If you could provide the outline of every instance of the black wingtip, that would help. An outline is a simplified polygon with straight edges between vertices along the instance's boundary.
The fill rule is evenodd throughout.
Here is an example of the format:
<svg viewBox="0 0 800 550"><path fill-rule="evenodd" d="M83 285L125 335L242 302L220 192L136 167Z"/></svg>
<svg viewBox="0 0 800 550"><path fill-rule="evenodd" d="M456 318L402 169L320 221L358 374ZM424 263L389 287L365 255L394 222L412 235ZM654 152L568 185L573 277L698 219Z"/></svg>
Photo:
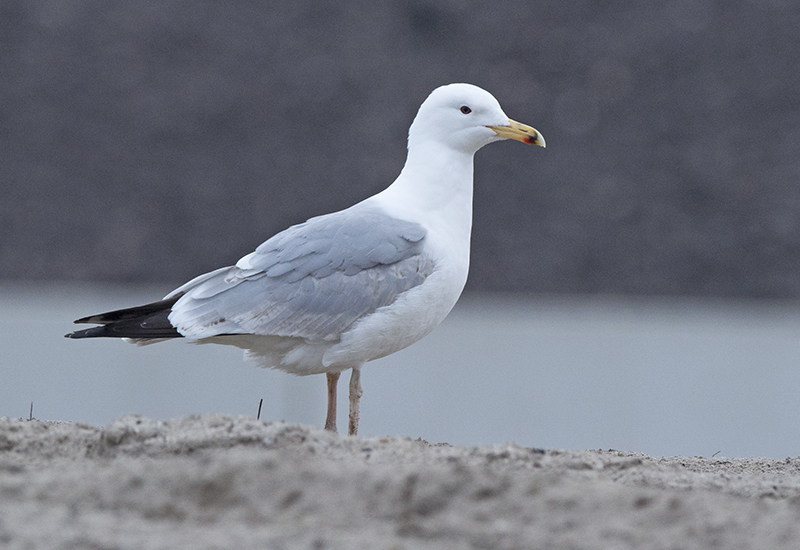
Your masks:
<svg viewBox="0 0 800 550"><path fill-rule="evenodd" d="M92 323L102 325L68 333L64 336L71 339L94 338L101 337L151 339L178 338L183 337L169 321L169 315L172 307L182 295L182 293L168 299L139 306L93 315L78 319L73 322L77 324Z"/></svg>
<svg viewBox="0 0 800 550"><path fill-rule="evenodd" d="M78 319L73 322L76 324L99 324L116 323L140 319L155 314L168 310L182 297L184 293L180 293L170 298L135 307L121 309L93 315Z"/></svg>
<svg viewBox="0 0 800 550"><path fill-rule="evenodd" d="M72 332L64 335L66 338L75 339L102 337L119 337L119 334L114 334L112 330L109 330L109 326L100 326Z"/></svg>

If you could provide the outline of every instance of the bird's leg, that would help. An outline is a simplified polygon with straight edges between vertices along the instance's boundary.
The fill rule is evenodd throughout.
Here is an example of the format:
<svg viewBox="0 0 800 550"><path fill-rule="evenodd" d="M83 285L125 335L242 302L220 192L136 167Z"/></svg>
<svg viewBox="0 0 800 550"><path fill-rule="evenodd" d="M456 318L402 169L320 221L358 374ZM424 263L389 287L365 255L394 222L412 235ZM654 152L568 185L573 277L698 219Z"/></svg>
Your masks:
<svg viewBox="0 0 800 550"><path fill-rule="evenodd" d="M326 373L327 380L328 396L327 415L324 429L330 431L337 433L336 421L337 399L337 386L340 375L340 372L330 373Z"/></svg>
<svg viewBox="0 0 800 550"><path fill-rule="evenodd" d="M359 419L359 407L360 399L363 393L360 381L360 368L353 368L349 385L349 393L350 405L349 416L348 435L355 436L357 434Z"/></svg>

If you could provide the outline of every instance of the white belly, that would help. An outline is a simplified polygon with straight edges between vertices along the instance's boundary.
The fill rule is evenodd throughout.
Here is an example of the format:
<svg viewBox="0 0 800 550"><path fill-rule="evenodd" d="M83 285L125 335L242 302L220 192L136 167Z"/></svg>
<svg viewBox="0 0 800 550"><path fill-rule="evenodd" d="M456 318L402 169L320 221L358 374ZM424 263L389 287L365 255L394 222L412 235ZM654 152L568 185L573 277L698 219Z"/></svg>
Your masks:
<svg viewBox="0 0 800 550"><path fill-rule="evenodd" d="M452 270L442 269L431 274L424 283L402 294L391 305L380 308L370 315L360 320L349 330L342 335L340 342L333 346L324 353L323 362L324 367L340 367L347 368L360 365L368 361L389 355L412 344L428 334L441 323L454 306L460 295L466 281L466 269L462 274Z"/></svg>

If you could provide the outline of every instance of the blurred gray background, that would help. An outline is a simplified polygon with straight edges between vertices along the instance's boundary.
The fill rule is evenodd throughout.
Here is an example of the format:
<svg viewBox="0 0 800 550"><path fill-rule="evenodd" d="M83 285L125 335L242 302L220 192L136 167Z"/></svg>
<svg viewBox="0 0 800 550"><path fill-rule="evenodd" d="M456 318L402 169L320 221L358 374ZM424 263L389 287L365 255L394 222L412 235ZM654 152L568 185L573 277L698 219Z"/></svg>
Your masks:
<svg viewBox="0 0 800 550"><path fill-rule="evenodd" d="M239 350L174 342L139 348L116 341L72 341L61 338L76 317L156 299L195 275L236 261L278 230L313 216L344 208L387 187L403 167L407 128L428 92L442 83L469 81L493 92L510 117L537 127L547 137L547 150L512 143L494 144L477 153L472 267L465 297L439 329L416 345L364 368L363 435L399 434L458 444L504 442L545 447L610 447L659 454L798 456L800 363L800 3L787 0L560 1L318 2L1 0L0 22L0 416L34 417L105 424L129 411L162 418L200 412L254 415L263 397L262 419L321 424L324 414L324 377L299 378L242 364Z"/></svg>
<svg viewBox="0 0 800 550"><path fill-rule="evenodd" d="M228 265L286 226L357 202L389 185L404 164L406 131L420 103L434 87L456 81L472 82L494 93L509 116L537 127L547 137L547 150L507 143L486 148L477 154L473 258L468 290L782 298L800 298L800 6L788 0L536 1L246 2L153 0L99 1L2 1L0 13L0 279L181 283L201 272Z"/></svg>

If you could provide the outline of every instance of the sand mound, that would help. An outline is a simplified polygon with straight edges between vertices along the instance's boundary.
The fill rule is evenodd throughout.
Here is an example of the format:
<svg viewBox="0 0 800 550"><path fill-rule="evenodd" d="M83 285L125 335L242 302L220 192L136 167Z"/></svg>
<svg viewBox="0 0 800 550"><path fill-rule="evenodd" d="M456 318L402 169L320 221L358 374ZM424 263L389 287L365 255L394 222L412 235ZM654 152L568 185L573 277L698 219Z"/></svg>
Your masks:
<svg viewBox="0 0 800 550"><path fill-rule="evenodd" d="M800 533L800 459L656 458L629 452L540 450L508 445L460 447L395 437L355 438L334 435L312 427L255 421L251 418L210 415L160 421L129 415L104 428L72 423L0 418L0 546L11 548L301 548L305 549L586 548L686 549L731 548L798 548Z"/></svg>

